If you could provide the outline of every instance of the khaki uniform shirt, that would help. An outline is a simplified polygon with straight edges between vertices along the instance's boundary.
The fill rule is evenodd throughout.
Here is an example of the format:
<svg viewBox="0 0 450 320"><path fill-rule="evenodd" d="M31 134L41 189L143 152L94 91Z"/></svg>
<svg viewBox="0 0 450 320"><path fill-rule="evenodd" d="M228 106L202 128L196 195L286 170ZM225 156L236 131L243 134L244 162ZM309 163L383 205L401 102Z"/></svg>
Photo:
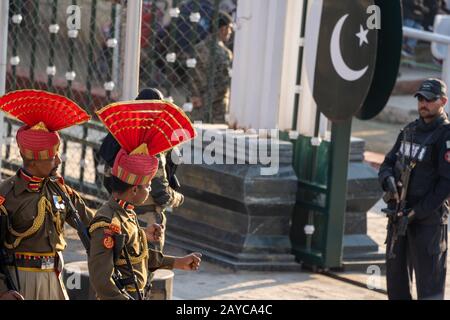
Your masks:
<svg viewBox="0 0 450 320"><path fill-rule="evenodd" d="M69 217L68 206L59 195L61 192L65 192L70 198L77 209L83 223L87 226L94 215L93 211L87 207L78 193L63 183L63 180L58 180L46 178L40 191L33 191L28 188L28 182L21 178L18 173L7 179L0 184L0 194L3 202L0 206L0 214L7 214L9 218L10 227L6 235L6 239L4 245L9 253L54 253L65 250L66 244L64 237L64 223L67 222L74 227L71 221L67 220ZM5 285L2 279L4 275L0 275L0 291L4 291Z"/></svg>
<svg viewBox="0 0 450 320"><path fill-rule="evenodd" d="M68 204L65 204L59 195L58 190L65 190L77 209L83 223L87 226L94 215L94 212L86 206L79 194L69 187L58 182L46 179L40 192L36 192L28 190L28 183L17 175L15 175L0 184L0 195L5 198L3 205L8 215L11 228L6 236L6 241L5 245L8 250L15 252L46 253L61 251L65 249L66 245L63 233L66 220L72 227L76 227L68 219ZM57 203L64 204L64 209L60 205L57 209Z"/></svg>
<svg viewBox="0 0 450 320"><path fill-rule="evenodd" d="M114 244L114 234L125 234L126 238L125 245L128 251L130 258L137 280L139 290L143 290L147 282L148 273L160 268L173 269L174 257L164 256L161 251L149 249L146 236L143 229L139 227L136 214L133 210L126 210L121 206L112 198L100 208L92 221L89 231L91 235L91 243L88 261L90 280L99 299L124 300L128 297L118 289L112 278L115 267L119 271L124 278L128 278L132 275L126 263L124 252L122 249L119 257L114 257L114 249L112 245ZM135 290L134 285L128 285L125 290L132 292Z"/></svg>

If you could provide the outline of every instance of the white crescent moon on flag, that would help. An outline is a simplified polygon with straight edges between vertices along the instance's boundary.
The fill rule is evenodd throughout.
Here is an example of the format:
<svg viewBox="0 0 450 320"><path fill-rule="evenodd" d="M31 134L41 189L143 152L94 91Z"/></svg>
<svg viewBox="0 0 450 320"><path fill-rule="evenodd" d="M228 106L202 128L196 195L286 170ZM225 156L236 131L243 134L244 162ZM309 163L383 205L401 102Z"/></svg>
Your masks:
<svg viewBox="0 0 450 320"><path fill-rule="evenodd" d="M354 81L359 79L368 71L368 66L360 70L354 70L348 67L348 66L344 61L342 55L340 44L340 38L343 25L350 14L345 14L337 23L333 31L330 44L330 51L332 63L336 71L340 77L348 81Z"/></svg>

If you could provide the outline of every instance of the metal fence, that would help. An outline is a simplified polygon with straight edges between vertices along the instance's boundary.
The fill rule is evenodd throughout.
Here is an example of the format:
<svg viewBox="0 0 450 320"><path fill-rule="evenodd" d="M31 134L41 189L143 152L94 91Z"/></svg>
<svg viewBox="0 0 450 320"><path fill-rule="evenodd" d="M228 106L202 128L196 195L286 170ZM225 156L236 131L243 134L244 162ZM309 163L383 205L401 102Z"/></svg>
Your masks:
<svg viewBox="0 0 450 320"><path fill-rule="evenodd" d="M41 89L61 94L74 100L94 117L91 123L63 130L61 152L63 161L60 171L69 183L93 200L108 197L102 185L103 166L95 154L106 131L95 118L95 110L111 102L119 100L122 94L122 76L124 61L124 51L127 4L127 0L10 0L8 40L8 52L9 64L7 70L6 91L28 88ZM143 0L141 43L140 87L158 87L168 99L180 106L189 107L192 72L197 66L196 45L205 40L214 29L212 25L217 19L219 9L233 14L236 8L236 0L169 0L163 1ZM21 123L5 116L5 144L2 148L2 169L4 174L11 174L22 164L14 137ZM211 70L207 76L208 81L214 81L214 74ZM210 100L205 107L211 108ZM215 60L214 51L211 60Z"/></svg>
<svg viewBox="0 0 450 320"><path fill-rule="evenodd" d="M191 0L185 1L174 0L170 1L144 1L141 40L141 51L140 86L146 86L157 87L163 90L164 94L180 106L190 102L191 94L191 83L195 80L194 73L200 62L198 49L200 42L209 40L207 36L218 31L213 28L218 18L219 9L233 15L236 9L236 0ZM213 73L215 68L207 68L209 72L205 76L210 84L217 78ZM207 43L211 48L211 61L216 60L213 49L213 43ZM227 46L232 48L232 42Z"/></svg>
<svg viewBox="0 0 450 320"><path fill-rule="evenodd" d="M74 99L91 113L100 105L118 98L121 94L120 75L120 60L123 51L121 47L122 30L120 22L113 30L109 30L110 21L125 21L125 7L114 1L80 0L50 0L42 1L10 0L10 19L8 41L8 54L10 58L8 72L7 91L23 88L31 88L42 89L60 93Z"/></svg>

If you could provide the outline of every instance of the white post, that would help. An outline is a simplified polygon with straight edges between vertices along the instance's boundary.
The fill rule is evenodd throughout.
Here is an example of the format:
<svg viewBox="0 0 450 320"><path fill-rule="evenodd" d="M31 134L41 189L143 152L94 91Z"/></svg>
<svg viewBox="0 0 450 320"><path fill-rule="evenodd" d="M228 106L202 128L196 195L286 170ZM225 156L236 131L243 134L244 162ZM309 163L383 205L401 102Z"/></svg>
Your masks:
<svg viewBox="0 0 450 320"><path fill-rule="evenodd" d="M139 88L139 76L140 54L141 23L142 17L142 10L143 0L128 1L127 9L126 34L125 44L124 69L123 89L122 96L122 100L132 100L137 96Z"/></svg>
<svg viewBox="0 0 450 320"><path fill-rule="evenodd" d="M297 131L302 134L308 136L313 136L315 127L315 121L317 106L313 97L313 91L315 71L319 33L320 29L319 21L321 20L323 0L319 0L308 3L308 11L306 23L304 46L303 67L301 82L301 95L297 121ZM319 134L322 138L325 137L328 123L327 119L321 114L319 130Z"/></svg>
<svg viewBox="0 0 450 320"><path fill-rule="evenodd" d="M283 35L287 32L283 23L286 19L287 11L287 0L270 0L267 7L268 11L266 23L267 27L264 50L265 54L264 63L264 75L262 78L260 114L257 125L261 128L273 129L278 128L278 121L280 106L281 80L282 76L284 47L285 45Z"/></svg>
<svg viewBox="0 0 450 320"><path fill-rule="evenodd" d="M230 108L230 122L237 122L238 126L248 128L276 128L278 124L278 112L280 101L281 80L283 57L285 25L287 6L287 0L239 0L237 8L237 19L238 29L235 36L234 56L231 89Z"/></svg>
<svg viewBox="0 0 450 320"><path fill-rule="evenodd" d="M450 87L450 37L446 35L418 30L413 28L403 27L403 36L426 41L430 42L434 42L447 45L447 50L443 65L442 74L442 80ZM448 103L447 105L446 110L448 114L450 110Z"/></svg>
<svg viewBox="0 0 450 320"><path fill-rule="evenodd" d="M283 59L283 66L281 82L280 103L278 121L279 130L290 130L292 126L294 114L295 94L300 93L300 86L296 86L297 72L298 72L299 54L300 49L303 45L304 40L300 34L303 16L303 12L304 0L288 0L285 27L284 41L285 45Z"/></svg>
<svg viewBox="0 0 450 320"><path fill-rule="evenodd" d="M4 95L6 87L7 58L8 31L9 7L9 0L2 0L0 3L0 96ZM4 143L4 116L3 112L0 112L0 164L2 159L2 154L1 150Z"/></svg>

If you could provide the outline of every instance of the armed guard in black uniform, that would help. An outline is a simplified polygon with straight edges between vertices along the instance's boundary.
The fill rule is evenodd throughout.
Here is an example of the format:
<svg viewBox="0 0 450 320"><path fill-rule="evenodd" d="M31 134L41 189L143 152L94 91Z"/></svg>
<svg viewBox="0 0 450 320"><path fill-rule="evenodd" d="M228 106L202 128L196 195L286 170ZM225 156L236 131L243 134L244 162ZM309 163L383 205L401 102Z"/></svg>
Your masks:
<svg viewBox="0 0 450 320"><path fill-rule="evenodd" d="M418 299L443 299L445 288L447 248L447 225L449 206L447 199L450 195L450 123L444 110L447 100L447 89L445 83L438 79L428 79L422 83L415 96L418 100L419 119L407 125L399 135L393 149L387 154L379 172L379 180L386 194L384 199L388 204L388 208L383 210L389 216L386 255L388 299L412 299L411 288L413 271L415 275Z"/></svg>

